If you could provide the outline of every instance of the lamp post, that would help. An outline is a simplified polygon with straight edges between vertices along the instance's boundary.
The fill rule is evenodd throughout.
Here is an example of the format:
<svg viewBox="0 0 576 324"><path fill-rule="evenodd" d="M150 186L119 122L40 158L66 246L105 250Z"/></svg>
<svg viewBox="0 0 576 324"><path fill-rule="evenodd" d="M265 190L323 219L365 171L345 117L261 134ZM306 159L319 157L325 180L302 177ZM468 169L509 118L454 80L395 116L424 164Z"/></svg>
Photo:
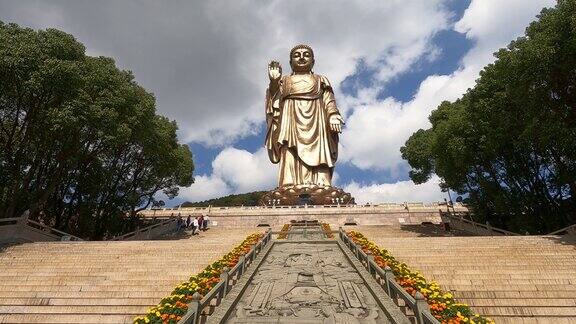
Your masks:
<svg viewBox="0 0 576 324"><path fill-rule="evenodd" d="M453 210L453 214L455 214L455 210L453 201L451 195L450 190L451 189L447 188L448 195L450 203L450 206L451 204Z"/></svg>

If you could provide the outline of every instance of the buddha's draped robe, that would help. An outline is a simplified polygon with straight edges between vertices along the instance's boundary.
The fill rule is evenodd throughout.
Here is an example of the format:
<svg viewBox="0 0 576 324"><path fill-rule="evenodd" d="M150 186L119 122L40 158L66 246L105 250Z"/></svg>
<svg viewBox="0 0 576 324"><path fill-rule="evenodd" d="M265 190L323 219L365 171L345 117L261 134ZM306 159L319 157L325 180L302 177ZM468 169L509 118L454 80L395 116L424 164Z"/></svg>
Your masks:
<svg viewBox="0 0 576 324"><path fill-rule="evenodd" d="M304 75L286 75L281 78L278 91L272 94L268 88L266 99L267 132L266 139L266 147L268 151L270 160L274 163L279 163L279 187L287 185L312 184L330 186L334 165L337 159L338 141L338 134L330 130L329 117L333 114L339 114L335 101L333 91L328 81L324 76L313 74Z"/></svg>

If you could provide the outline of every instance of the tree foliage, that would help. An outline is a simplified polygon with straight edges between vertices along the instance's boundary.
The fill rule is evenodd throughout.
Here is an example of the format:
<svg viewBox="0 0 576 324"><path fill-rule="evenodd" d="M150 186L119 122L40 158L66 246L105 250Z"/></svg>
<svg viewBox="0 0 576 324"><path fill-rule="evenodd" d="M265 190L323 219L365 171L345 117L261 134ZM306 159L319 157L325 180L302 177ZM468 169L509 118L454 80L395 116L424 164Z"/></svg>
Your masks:
<svg viewBox="0 0 576 324"><path fill-rule="evenodd" d="M125 215L135 215L136 211L155 203L155 194L162 190L170 197L178 195L178 187L192 184L193 161L189 146L178 144L176 135L177 123L155 114L155 98L135 82L132 73L118 69L111 58L87 56L83 45L64 32L52 29L38 31L0 22L0 214L5 217L17 217L26 210L49 225L82 236L96 238L126 230Z"/></svg>
<svg viewBox="0 0 576 324"><path fill-rule="evenodd" d="M412 168L410 175L414 182L423 183L435 172L443 181L442 186L466 195L479 220L489 220L491 224L523 232L545 233L575 222L576 175L576 0L559 1L555 8L544 9L533 23L526 30L525 36L517 39L496 53L496 61L484 68L474 88L468 90L464 96L454 102L443 102L430 116L431 128L415 132L400 151Z"/></svg>
<svg viewBox="0 0 576 324"><path fill-rule="evenodd" d="M234 206L257 206L260 199L267 191L256 191L254 192L240 194L230 195L222 197L194 203L188 202L181 204L181 207L202 207L213 206L217 207Z"/></svg>

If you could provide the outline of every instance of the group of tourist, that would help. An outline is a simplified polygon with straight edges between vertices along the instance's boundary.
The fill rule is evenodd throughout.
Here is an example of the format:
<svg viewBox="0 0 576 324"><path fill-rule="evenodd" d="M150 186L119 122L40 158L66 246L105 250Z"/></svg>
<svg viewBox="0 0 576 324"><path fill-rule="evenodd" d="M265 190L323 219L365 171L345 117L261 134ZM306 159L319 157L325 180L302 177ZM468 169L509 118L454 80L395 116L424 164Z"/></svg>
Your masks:
<svg viewBox="0 0 576 324"><path fill-rule="evenodd" d="M182 217L178 215L178 231L189 229L192 231L192 235L197 235L201 231L206 231L208 228L210 219L208 215L203 215L192 217L192 215L188 215L186 221L183 221Z"/></svg>

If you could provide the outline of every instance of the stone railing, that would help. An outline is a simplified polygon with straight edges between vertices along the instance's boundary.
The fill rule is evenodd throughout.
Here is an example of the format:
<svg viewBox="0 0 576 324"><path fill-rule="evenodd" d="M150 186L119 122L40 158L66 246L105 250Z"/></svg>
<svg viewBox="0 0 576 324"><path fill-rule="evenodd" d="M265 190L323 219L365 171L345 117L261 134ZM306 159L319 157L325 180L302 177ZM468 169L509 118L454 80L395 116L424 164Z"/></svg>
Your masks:
<svg viewBox="0 0 576 324"><path fill-rule="evenodd" d="M148 240L157 238L162 235L163 235L177 231L178 227L178 219L174 217L162 220L158 223L153 224L149 226L109 239L109 241L115 241L138 240Z"/></svg>
<svg viewBox="0 0 576 324"><path fill-rule="evenodd" d="M565 235L569 234L572 235L576 235L576 224L572 224L574 225L571 225L548 234L546 235Z"/></svg>
<svg viewBox="0 0 576 324"><path fill-rule="evenodd" d="M278 210L318 209L332 209L336 208L345 209L362 209L371 210L375 209L379 210L402 211L437 210L444 204L436 202L434 203L390 203L372 204L350 205L339 204L329 205L303 205L285 206L281 205L265 206L241 206L219 207L210 206L208 207L186 207L164 208L160 208L141 211L140 214L146 217L156 217L175 216L179 215L184 216L188 213L206 213L230 211L231 213L235 213L239 211ZM457 211L467 211L468 209L460 203L457 203L451 208Z"/></svg>
<svg viewBox="0 0 576 324"><path fill-rule="evenodd" d="M487 221L486 224L478 223L464 218L467 213L452 212L448 212L440 211L441 216L444 223L448 223L451 228L465 232L475 235L482 236L515 236L522 235L517 233L505 230L491 226Z"/></svg>
<svg viewBox="0 0 576 324"><path fill-rule="evenodd" d="M208 316L213 312L215 307L219 306L223 298L229 293L231 289L242 276L248 267L253 263L255 259L271 241L272 233L269 228L263 238L255 244L247 254L241 256L237 264L230 270L225 269L220 276L220 280L203 298L197 292L192 296L192 300L188 305L188 311L178 323L181 324L192 324L205 323Z"/></svg>
<svg viewBox="0 0 576 324"><path fill-rule="evenodd" d="M68 233L55 229L51 227L29 219L28 215L26 212L23 216L14 218L6 218L0 219L0 241L10 242L19 241L26 241L30 242L43 241L82 241L82 239Z"/></svg>
<svg viewBox="0 0 576 324"><path fill-rule="evenodd" d="M185 217L189 215L193 217L202 215L209 216L212 226L232 227L281 226L292 221L314 220L321 219L327 223L335 225L418 225L422 223L428 223L441 224L439 209L447 210L442 204L436 203L434 204L390 204L368 205L331 205L275 206L216 207L197 207L174 209L157 209L140 211L139 216L146 218L165 218L177 216ZM468 211L465 206L459 204L449 208L458 211Z"/></svg>
<svg viewBox="0 0 576 324"><path fill-rule="evenodd" d="M414 297L404 290L404 288L397 283L391 269L387 266L383 269L375 263L373 256L367 254L355 243L348 237L342 228L339 229L339 238L354 254L378 283L384 290L397 306L405 306L411 310L412 314L406 314L409 316L414 316L416 323L421 324L438 324L440 323L431 313L428 305L424 297L420 292L416 292ZM399 304L401 299L405 305Z"/></svg>

